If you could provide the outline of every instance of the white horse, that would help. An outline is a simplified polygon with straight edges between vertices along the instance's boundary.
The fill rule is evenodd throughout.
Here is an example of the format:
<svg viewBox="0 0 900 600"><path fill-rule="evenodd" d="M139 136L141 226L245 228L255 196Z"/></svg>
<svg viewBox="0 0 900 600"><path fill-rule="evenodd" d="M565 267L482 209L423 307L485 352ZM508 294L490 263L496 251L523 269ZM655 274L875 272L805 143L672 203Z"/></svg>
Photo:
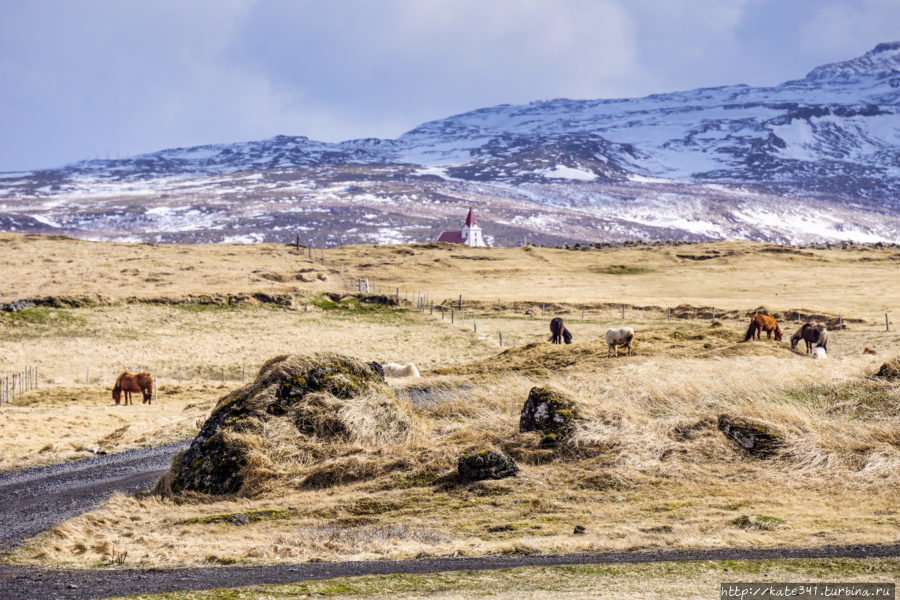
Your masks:
<svg viewBox="0 0 900 600"><path fill-rule="evenodd" d="M386 377L420 377L420 374L415 364L411 363L406 364L386 363L382 365Z"/></svg>
<svg viewBox="0 0 900 600"><path fill-rule="evenodd" d="M634 335L634 330L629 327L608 330L606 334L606 342L608 346L608 357L613 355L614 351L616 357L618 354L618 346L623 346L627 349L629 357L632 353L632 342Z"/></svg>

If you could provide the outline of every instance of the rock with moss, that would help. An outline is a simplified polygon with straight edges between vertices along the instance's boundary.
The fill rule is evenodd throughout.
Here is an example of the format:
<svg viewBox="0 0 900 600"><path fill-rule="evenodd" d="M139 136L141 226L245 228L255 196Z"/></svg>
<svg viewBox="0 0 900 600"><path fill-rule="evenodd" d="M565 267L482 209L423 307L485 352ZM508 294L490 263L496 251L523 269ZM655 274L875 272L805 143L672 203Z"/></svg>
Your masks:
<svg viewBox="0 0 900 600"><path fill-rule="evenodd" d="M460 456L458 460L458 473L461 480L467 482L489 479L499 479L516 475L519 469L512 457L498 451L486 451Z"/></svg>
<svg viewBox="0 0 900 600"><path fill-rule="evenodd" d="M718 428L726 437L736 444L743 450L753 456L760 458L766 458L775 454L785 443L782 435L768 426L742 418L733 417L721 414L718 418Z"/></svg>
<svg viewBox="0 0 900 600"><path fill-rule="evenodd" d="M520 432L540 431L545 434L541 441L541 447L553 447L566 438L574 430L575 422L579 417L577 407L573 401L560 392L547 387L533 387L521 411L520 420Z"/></svg>
<svg viewBox="0 0 900 600"><path fill-rule="evenodd" d="M254 457L254 453L265 453L267 448L277 448L280 443L296 443L298 439L320 443L355 442L372 445L385 441L396 441L409 434L410 422L376 365L334 353L322 353L306 356L279 356L267 362L254 382L221 399L188 449L176 456L170 470L157 485L157 492L167 494L194 492L215 495L241 494L247 477L264 478L266 469L260 469L261 473L250 473L255 466L279 458L270 456ZM291 425L287 428L270 426L275 419L282 419ZM277 440L262 439L268 435L281 435Z"/></svg>
<svg viewBox="0 0 900 600"><path fill-rule="evenodd" d="M894 380L900 379L900 357L884 362L879 369L874 375L875 377L882 378L893 381Z"/></svg>

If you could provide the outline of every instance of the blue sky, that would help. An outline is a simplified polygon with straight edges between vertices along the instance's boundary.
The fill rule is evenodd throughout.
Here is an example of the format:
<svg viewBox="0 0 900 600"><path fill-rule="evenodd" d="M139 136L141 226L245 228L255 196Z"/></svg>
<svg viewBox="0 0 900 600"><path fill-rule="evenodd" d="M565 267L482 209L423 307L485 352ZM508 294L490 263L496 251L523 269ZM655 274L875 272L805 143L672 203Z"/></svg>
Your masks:
<svg viewBox="0 0 900 600"><path fill-rule="evenodd" d="M802 77L817 65L860 56L880 42L900 39L900 0L57 0L0 0L0 171L53 167L86 158L123 156L174 147L262 139L281 134L331 141L365 137L396 137L423 122L486 106L555 98L614 98L729 84L771 85Z"/></svg>

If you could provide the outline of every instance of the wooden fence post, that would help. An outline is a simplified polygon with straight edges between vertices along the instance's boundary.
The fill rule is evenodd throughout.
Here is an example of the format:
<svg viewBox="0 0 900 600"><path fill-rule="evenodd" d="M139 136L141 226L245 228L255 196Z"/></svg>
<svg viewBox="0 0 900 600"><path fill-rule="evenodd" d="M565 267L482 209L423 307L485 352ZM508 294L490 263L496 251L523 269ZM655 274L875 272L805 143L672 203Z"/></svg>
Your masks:
<svg viewBox="0 0 900 600"><path fill-rule="evenodd" d="M462 294L459 295L458 307L461 311L462 307Z"/></svg>
<svg viewBox="0 0 900 600"><path fill-rule="evenodd" d="M622 318L624 321L625 317L625 306L623 303L622 308Z"/></svg>
<svg viewBox="0 0 900 600"><path fill-rule="evenodd" d="M473 316L473 329L476 334L477 332L477 322L475 316Z"/></svg>
<svg viewBox="0 0 900 600"><path fill-rule="evenodd" d="M888 313L885 313L885 321L886 331L890 332Z"/></svg>
<svg viewBox="0 0 900 600"><path fill-rule="evenodd" d="M451 324L454 324L455 320L455 313L454 309L451 309Z"/></svg>
<svg viewBox="0 0 900 600"><path fill-rule="evenodd" d="M843 330L842 314L839 314L839 329L842 330Z"/></svg>
<svg viewBox="0 0 900 600"><path fill-rule="evenodd" d="M498 332L499 338L499 343L500 347L503 347L503 342L502 331L500 332Z"/></svg>

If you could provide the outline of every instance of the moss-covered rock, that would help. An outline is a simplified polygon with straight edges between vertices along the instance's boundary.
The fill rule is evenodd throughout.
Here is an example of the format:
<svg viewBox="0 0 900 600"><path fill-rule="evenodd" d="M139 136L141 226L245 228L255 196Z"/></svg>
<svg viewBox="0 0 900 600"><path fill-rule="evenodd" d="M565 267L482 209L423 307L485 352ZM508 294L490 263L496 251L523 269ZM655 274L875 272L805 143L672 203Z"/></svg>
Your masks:
<svg viewBox="0 0 900 600"><path fill-rule="evenodd" d="M217 495L229 495L247 492L243 487L249 477L260 479L277 470L271 467L284 453L276 451L274 456L266 456L267 449L303 441L319 443L357 442L371 444L402 438L410 428L409 418L386 383L376 363L368 364L353 358L333 353L323 353L307 356L280 356L267 361L254 382L233 392L221 399L188 449L176 456L170 470L157 485L157 492L167 494L190 492ZM282 420L291 426L273 426L272 420ZM279 439L263 439L268 435L277 435Z"/></svg>
<svg viewBox="0 0 900 600"><path fill-rule="evenodd" d="M900 358L894 358L882 364L878 371L873 375L876 377L892 380L900 379Z"/></svg>
<svg viewBox="0 0 900 600"><path fill-rule="evenodd" d="M577 407L573 401L560 392L547 387L533 387L530 392L521 412L520 419L520 432L541 431L546 434L540 443L542 447L553 447L563 440L574 430L575 422L579 417Z"/></svg>
<svg viewBox="0 0 900 600"><path fill-rule="evenodd" d="M768 426L742 418L733 417L721 414L718 418L718 427L720 431L742 449L755 457L764 458L770 457L782 447L784 443L783 436Z"/></svg>
<svg viewBox="0 0 900 600"><path fill-rule="evenodd" d="M512 457L498 451L485 451L461 456L458 459L458 473L461 480L468 482L489 479L499 479L516 475L519 469Z"/></svg>

